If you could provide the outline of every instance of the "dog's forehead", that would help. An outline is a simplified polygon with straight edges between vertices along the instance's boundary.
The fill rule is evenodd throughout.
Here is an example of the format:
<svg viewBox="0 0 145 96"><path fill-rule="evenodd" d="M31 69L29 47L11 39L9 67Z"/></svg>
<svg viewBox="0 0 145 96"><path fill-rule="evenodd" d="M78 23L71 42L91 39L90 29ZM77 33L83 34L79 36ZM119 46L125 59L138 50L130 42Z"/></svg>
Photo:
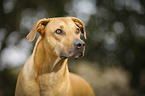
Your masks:
<svg viewBox="0 0 145 96"><path fill-rule="evenodd" d="M52 26L56 25L54 26L64 26L62 27L66 26L70 26L68 27L75 26L75 24L72 19L68 17L63 17L65 18L51 18L50 22L54 25Z"/></svg>

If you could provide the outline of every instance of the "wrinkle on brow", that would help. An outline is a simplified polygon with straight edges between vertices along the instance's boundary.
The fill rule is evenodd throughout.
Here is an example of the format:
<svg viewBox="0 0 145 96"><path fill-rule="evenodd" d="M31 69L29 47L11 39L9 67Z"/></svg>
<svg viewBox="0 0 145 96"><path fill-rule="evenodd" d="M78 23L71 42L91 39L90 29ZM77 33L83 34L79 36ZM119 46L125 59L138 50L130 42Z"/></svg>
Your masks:
<svg viewBox="0 0 145 96"><path fill-rule="evenodd" d="M62 25L60 25L60 28L63 29L65 27Z"/></svg>

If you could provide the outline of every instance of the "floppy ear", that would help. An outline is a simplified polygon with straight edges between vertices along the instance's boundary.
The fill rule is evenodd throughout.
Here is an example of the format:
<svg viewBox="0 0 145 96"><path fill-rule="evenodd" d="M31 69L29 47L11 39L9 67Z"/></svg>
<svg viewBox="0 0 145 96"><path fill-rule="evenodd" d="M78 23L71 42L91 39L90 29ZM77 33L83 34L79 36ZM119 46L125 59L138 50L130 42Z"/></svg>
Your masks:
<svg viewBox="0 0 145 96"><path fill-rule="evenodd" d="M30 32L27 36L26 38L27 38L29 42L31 42L35 39L37 30L39 34L42 35L44 34L45 28L50 19L43 18L45 19L41 19L36 22Z"/></svg>
<svg viewBox="0 0 145 96"><path fill-rule="evenodd" d="M71 18L80 29L83 34L84 34L84 38L87 39L85 29L85 27L82 21L79 19L75 17L71 17Z"/></svg>

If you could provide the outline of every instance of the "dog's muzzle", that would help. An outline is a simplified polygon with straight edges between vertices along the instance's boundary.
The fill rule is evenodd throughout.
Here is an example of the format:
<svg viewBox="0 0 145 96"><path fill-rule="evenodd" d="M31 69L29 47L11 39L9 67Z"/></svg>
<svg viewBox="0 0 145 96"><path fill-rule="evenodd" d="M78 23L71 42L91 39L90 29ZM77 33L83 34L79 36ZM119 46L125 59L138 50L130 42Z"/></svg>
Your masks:
<svg viewBox="0 0 145 96"><path fill-rule="evenodd" d="M85 42L83 40L77 39L74 43L75 48L75 52L73 56L75 59L81 57L85 56L84 55L85 49Z"/></svg>
<svg viewBox="0 0 145 96"><path fill-rule="evenodd" d="M76 59L80 57L83 57L84 56L85 48L85 42L84 41L80 39L76 39L74 42L74 44L73 51L72 49L69 55L70 56L61 55L60 57L61 59L65 59L69 57L72 57Z"/></svg>

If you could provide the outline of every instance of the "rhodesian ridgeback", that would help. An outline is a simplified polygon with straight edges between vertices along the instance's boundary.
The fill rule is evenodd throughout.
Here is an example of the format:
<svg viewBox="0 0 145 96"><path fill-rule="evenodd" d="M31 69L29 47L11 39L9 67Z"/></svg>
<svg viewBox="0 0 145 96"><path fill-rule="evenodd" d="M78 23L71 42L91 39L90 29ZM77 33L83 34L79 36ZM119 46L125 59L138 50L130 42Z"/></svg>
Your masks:
<svg viewBox="0 0 145 96"><path fill-rule="evenodd" d="M27 36L27 39L31 42L35 39L36 33L37 31L40 35L36 43L32 54L27 61L21 71L18 77L15 94L15 96L94 96L94 93L92 89L88 83L83 79L79 76L69 72L67 64L68 63L68 59L69 57L78 58L83 56L84 54L85 46L85 42L79 38L82 32L83 33L85 38L86 38L86 34L83 22L77 18L73 17L61 17L59 18L49 18L47 19L45 18L37 21L30 32Z"/></svg>

